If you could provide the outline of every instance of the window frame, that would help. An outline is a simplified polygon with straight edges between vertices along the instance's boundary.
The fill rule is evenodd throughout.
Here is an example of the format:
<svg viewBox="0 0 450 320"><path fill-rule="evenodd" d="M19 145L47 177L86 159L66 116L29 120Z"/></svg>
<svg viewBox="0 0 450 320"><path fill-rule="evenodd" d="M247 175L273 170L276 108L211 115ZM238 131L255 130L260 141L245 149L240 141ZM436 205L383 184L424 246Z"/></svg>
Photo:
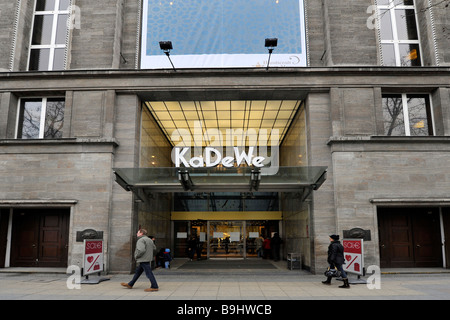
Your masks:
<svg viewBox="0 0 450 320"><path fill-rule="evenodd" d="M419 67L417 66L402 66L401 62L400 45L403 44L417 44L419 48L420 66L424 66L423 59L420 32L418 21L419 23L416 7L416 2L412 5L403 5L395 4L395 0L390 0L389 5L381 5L377 4L377 13L379 28L379 32L378 32L380 44L380 48L381 62L383 66L392 66L390 65L386 65L383 60L383 53L382 46L385 44L392 44L394 47L395 62L395 66L404 67ZM415 21L416 23L417 40L398 40L397 18L395 12L396 9L410 10L414 10ZM388 10L389 15L390 15L392 35L393 39L391 40L383 40L381 37L381 10Z"/></svg>
<svg viewBox="0 0 450 320"><path fill-rule="evenodd" d="M382 102L383 124L383 135L394 137L432 137L436 135L433 107L432 101L432 97L430 93L405 93L387 92L382 94ZM401 96L402 102L402 112L404 124L404 135L387 135L385 129L384 124L384 99L390 96L396 96ZM423 97L427 100L426 103L426 113L428 129L428 135L411 135L410 118L410 114L408 104L408 97Z"/></svg>
<svg viewBox="0 0 450 320"><path fill-rule="evenodd" d="M48 99L61 99L64 103L64 113L65 115L65 110L66 96L49 96L23 97L19 98L18 102L16 119L15 134L15 139L24 140L42 140L61 139L59 138L46 138L44 137L46 121L48 103ZM39 124L39 136L36 138L24 138L21 132L19 132L19 128L23 128L23 124L20 123L21 117L22 106L25 106L24 102L28 100L34 100L41 100L41 106ZM64 136L64 131L62 131L62 139ZM64 119L63 122L64 125Z"/></svg>
<svg viewBox="0 0 450 320"><path fill-rule="evenodd" d="M53 71L55 59L55 53L56 49L65 49L64 58L64 64L63 69L54 69L57 70L66 70L67 42L67 38L69 31L68 25L70 20L70 14L71 10L72 0L69 1L69 5L67 10L59 10L60 0L55 0L55 5L53 10L41 11L36 10L38 0L35 0L34 3L33 15L31 25L31 31L29 45L27 64L27 71ZM52 27L50 38L50 44L33 45L33 38L34 34L35 20L36 16L44 16L49 15L53 16ZM30 70L31 54L33 49L49 49L48 66L46 70ZM64 44L56 44L56 39L58 28L58 17L61 15L67 15L66 36L66 40Z"/></svg>

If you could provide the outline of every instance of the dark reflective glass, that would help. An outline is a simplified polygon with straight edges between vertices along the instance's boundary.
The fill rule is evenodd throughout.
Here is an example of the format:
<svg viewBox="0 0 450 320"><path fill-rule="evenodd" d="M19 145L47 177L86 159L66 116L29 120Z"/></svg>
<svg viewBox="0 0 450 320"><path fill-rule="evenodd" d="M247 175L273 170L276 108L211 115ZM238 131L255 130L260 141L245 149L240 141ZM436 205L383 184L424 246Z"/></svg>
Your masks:
<svg viewBox="0 0 450 320"><path fill-rule="evenodd" d="M382 44L382 51L383 65L386 66L396 66L396 62L394 46L393 44Z"/></svg>
<svg viewBox="0 0 450 320"><path fill-rule="evenodd" d="M401 95L384 95L382 101L383 99L383 117L384 121L385 135L392 136L405 135L405 128L403 110L403 104Z"/></svg>
<svg viewBox="0 0 450 320"><path fill-rule="evenodd" d="M18 138L27 139L39 139L42 100L40 99L32 99L28 100L22 100L19 118Z"/></svg>
<svg viewBox="0 0 450 320"><path fill-rule="evenodd" d="M59 10L68 10L68 8L70 4L70 0L60 0L59 6Z"/></svg>
<svg viewBox="0 0 450 320"><path fill-rule="evenodd" d="M59 49L55 49L54 55L53 70L64 70L65 62L65 49L63 48L57 48Z"/></svg>
<svg viewBox="0 0 450 320"><path fill-rule="evenodd" d="M418 44L399 44L400 62L402 67L403 66L421 66L421 60L419 46Z"/></svg>
<svg viewBox="0 0 450 320"><path fill-rule="evenodd" d="M30 53L30 58L29 69L30 71L37 70L35 71L44 70L48 70L50 49L32 49Z"/></svg>
<svg viewBox="0 0 450 320"><path fill-rule="evenodd" d="M380 30L381 40L393 40L393 36L392 25L390 10L380 10Z"/></svg>
<svg viewBox="0 0 450 320"><path fill-rule="evenodd" d="M395 11L397 30L398 40L417 40L418 38L417 28L416 21L415 13L414 9L396 9Z"/></svg>
<svg viewBox="0 0 450 320"><path fill-rule="evenodd" d="M428 97L423 96L407 95L408 112L409 118L410 136L425 136L432 135L429 125L428 114L430 114L429 109Z"/></svg>
<svg viewBox="0 0 450 320"><path fill-rule="evenodd" d="M53 15L35 15L32 40L32 45L44 45L51 44L51 40L53 24Z"/></svg>
<svg viewBox="0 0 450 320"><path fill-rule="evenodd" d="M55 10L55 0L37 0L36 3L36 11L51 11Z"/></svg>
<svg viewBox="0 0 450 320"><path fill-rule="evenodd" d="M44 139L51 139L62 138L63 132L64 118L64 114L65 104L64 99L58 98L48 98L46 108L46 115L44 133Z"/></svg>
<svg viewBox="0 0 450 320"><path fill-rule="evenodd" d="M55 43L58 44L65 44L66 40L67 30L67 20L68 16L66 15L58 15L57 22L57 26Z"/></svg>

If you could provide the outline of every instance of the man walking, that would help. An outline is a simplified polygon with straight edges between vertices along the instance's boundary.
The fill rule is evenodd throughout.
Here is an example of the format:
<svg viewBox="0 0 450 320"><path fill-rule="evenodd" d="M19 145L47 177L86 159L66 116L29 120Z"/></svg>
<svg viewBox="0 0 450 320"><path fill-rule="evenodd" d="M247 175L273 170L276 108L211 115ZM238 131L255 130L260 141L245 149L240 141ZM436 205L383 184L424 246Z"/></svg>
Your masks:
<svg viewBox="0 0 450 320"><path fill-rule="evenodd" d="M158 291L159 289L157 282L152 272L150 264L153 258L153 253L156 248L154 243L147 235L147 231L144 229L140 229L137 233L137 241L134 256L138 264L133 278L129 283L121 283L121 285L127 288L131 289L140 276L144 272L151 283L151 287L143 291L149 292Z"/></svg>

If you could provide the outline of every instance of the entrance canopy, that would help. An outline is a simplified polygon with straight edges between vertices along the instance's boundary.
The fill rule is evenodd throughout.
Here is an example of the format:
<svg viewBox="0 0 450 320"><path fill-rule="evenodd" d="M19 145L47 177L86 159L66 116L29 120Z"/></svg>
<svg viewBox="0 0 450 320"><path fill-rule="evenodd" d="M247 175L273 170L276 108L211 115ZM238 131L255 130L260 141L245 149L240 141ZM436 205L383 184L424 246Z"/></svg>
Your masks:
<svg viewBox="0 0 450 320"><path fill-rule="evenodd" d="M300 166L296 167L279 167L275 174L267 175L262 175L258 168L246 167L239 167L227 168L223 167L205 168L188 168L166 167L140 168L113 168L116 178L116 182L128 191L133 191L141 200L147 193L160 192L248 192L254 191L267 192L294 192L303 194L302 198L306 198L312 190L317 190L325 180L327 167L315 166Z"/></svg>

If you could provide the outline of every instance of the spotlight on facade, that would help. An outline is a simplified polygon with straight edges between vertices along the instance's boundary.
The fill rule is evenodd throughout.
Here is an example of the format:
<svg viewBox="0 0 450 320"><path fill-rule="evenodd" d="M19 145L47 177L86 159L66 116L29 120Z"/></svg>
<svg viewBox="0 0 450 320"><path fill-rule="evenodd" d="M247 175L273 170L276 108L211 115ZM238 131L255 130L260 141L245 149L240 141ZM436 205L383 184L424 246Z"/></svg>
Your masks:
<svg viewBox="0 0 450 320"><path fill-rule="evenodd" d="M269 68L270 58L272 53L274 49L277 45L278 38L266 38L265 41L265 47L267 47L269 52L269 56L267 65L266 70L270 69Z"/></svg>
<svg viewBox="0 0 450 320"><path fill-rule="evenodd" d="M170 58L170 50L174 49L173 48L172 43L171 41L161 41L159 42L160 48L165 53L169 60L174 70L175 72L176 70Z"/></svg>

